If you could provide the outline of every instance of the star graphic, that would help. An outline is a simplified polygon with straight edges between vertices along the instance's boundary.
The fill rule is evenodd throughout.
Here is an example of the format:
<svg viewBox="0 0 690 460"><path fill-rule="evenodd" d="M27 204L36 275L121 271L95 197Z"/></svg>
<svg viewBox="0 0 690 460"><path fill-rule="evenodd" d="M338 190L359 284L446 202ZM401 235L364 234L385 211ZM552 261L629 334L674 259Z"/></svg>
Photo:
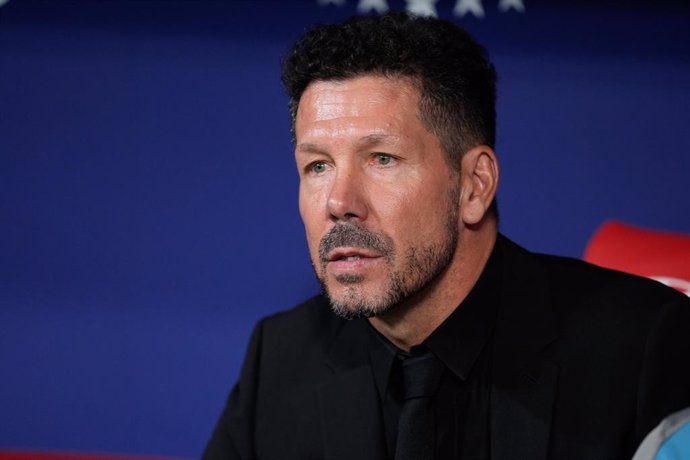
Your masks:
<svg viewBox="0 0 690 460"><path fill-rule="evenodd" d="M431 17L437 17L438 15L436 9L434 5L438 0L406 0L407 4L406 9L408 13L418 16Z"/></svg>
<svg viewBox="0 0 690 460"><path fill-rule="evenodd" d="M458 0L455 6L453 11L454 15L460 17L464 17L468 13L472 13L475 17L479 18L483 18L485 15L484 10L481 4L482 0Z"/></svg>
<svg viewBox="0 0 690 460"><path fill-rule="evenodd" d="M366 14L373 10L380 14L384 13L389 10L387 0L360 0L360 1L357 7L357 11L362 14Z"/></svg>
<svg viewBox="0 0 690 460"><path fill-rule="evenodd" d="M525 8L523 0L500 0L499 3L498 8L501 12L505 12L512 8L521 13L525 13Z"/></svg>
<svg viewBox="0 0 690 460"><path fill-rule="evenodd" d="M346 2L346 0L318 0L318 4L323 6L326 5L332 4L338 6L343 6Z"/></svg>

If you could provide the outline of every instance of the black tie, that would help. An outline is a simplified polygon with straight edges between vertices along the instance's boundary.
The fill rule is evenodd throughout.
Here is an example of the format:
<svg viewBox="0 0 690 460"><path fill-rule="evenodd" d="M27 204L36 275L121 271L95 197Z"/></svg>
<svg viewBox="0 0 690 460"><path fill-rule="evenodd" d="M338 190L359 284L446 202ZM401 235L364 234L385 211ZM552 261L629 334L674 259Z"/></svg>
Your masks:
<svg viewBox="0 0 690 460"><path fill-rule="evenodd" d="M433 397L444 369L443 365L430 351L423 355L408 358L402 361L403 393L404 403L401 410L398 426L395 460L429 460L434 458L435 432Z"/></svg>

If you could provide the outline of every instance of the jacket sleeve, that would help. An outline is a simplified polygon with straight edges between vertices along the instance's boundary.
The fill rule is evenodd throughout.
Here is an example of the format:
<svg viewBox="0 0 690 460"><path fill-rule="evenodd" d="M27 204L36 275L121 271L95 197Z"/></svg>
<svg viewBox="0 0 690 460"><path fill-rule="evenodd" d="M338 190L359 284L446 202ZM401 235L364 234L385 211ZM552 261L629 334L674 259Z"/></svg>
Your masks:
<svg viewBox="0 0 690 460"><path fill-rule="evenodd" d="M254 441L256 394L258 383L258 372L260 360L263 322L259 322L252 333L239 380L235 385L230 393L224 409L202 456L202 460L250 460L256 458Z"/></svg>
<svg viewBox="0 0 690 460"><path fill-rule="evenodd" d="M666 305L661 306L660 313L647 338L638 386L636 431L636 437L641 441L665 416L690 406L690 298L679 294Z"/></svg>

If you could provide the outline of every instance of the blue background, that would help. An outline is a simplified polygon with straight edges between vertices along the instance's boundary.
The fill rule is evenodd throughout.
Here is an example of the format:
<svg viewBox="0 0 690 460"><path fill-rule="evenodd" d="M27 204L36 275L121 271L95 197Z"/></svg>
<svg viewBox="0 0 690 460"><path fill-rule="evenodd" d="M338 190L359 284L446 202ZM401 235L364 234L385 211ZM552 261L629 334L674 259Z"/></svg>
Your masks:
<svg viewBox="0 0 690 460"><path fill-rule="evenodd" d="M293 305L317 292L296 207L297 178L288 131L287 101L279 82L279 63L285 48L309 24L340 19L355 13L356 1L320 7L316 1L160 1L12 0L0 8L0 440L0 448L36 448L199 456L239 369L250 331L257 318ZM496 0L484 0L485 19L452 17L453 0L438 1L439 14L468 28L489 49L500 75L498 145L502 179L499 195L503 232L530 249L579 257L597 226L609 217L640 225L690 233L689 137L690 105L690 6L671 1L525 2L526 12L499 12ZM404 8L404 2L389 1L393 8Z"/></svg>

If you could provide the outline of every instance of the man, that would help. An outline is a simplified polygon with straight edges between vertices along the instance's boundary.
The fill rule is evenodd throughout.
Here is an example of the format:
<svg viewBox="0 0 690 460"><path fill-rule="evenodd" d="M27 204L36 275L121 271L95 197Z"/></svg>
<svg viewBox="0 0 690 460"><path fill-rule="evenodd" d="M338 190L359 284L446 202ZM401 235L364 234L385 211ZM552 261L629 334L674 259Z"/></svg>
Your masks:
<svg viewBox="0 0 690 460"><path fill-rule="evenodd" d="M690 356L690 308L687 298L654 282L602 269L575 260L529 253L498 234L495 195L499 177L494 145L495 117L495 72L483 49L460 28L441 20L390 14L378 17L355 18L342 24L316 27L299 39L285 61L283 79L290 96L300 188L299 202L312 262L325 293L291 310L262 320L254 331L239 382L233 390L204 456L208 459L377 459L426 458L449 459L629 459L646 433L666 415L690 404L690 371L680 364Z"/></svg>

